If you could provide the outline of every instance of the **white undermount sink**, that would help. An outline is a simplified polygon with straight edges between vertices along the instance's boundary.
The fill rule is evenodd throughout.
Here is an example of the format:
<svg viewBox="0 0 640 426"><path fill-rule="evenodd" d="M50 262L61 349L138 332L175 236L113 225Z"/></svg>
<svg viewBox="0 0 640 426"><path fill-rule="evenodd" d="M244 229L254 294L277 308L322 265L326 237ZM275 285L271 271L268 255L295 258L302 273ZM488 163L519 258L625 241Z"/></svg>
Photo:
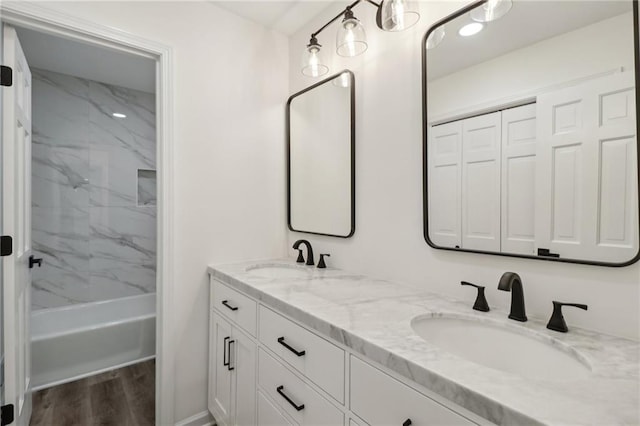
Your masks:
<svg viewBox="0 0 640 426"><path fill-rule="evenodd" d="M279 264L265 264L263 265L259 265L248 267L247 272L256 277L273 279L274 278L310 278L312 271L302 266L299 267L291 265Z"/></svg>
<svg viewBox="0 0 640 426"><path fill-rule="evenodd" d="M535 337L529 334L534 332L526 329L503 325L489 321L485 322L472 318L462 318L451 316L418 316L411 321L412 328L424 340L459 357L487 367L533 379L546 380L572 380L586 378L590 375L591 370L570 347L561 348L552 346L562 344L552 338L547 341Z"/></svg>

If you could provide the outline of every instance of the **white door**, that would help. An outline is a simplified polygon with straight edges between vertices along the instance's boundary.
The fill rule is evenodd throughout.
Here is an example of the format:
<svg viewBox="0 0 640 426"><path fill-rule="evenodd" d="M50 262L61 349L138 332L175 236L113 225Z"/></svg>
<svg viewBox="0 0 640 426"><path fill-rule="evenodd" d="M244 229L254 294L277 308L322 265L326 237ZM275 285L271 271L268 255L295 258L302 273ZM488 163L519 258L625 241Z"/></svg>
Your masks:
<svg viewBox="0 0 640 426"><path fill-rule="evenodd" d="M428 226L429 238L435 245L445 247L461 247L461 179L462 121L457 121L431 127L430 131L428 151Z"/></svg>
<svg viewBox="0 0 640 426"><path fill-rule="evenodd" d="M462 248L496 252L500 251L500 183L501 119L501 111L463 120L462 157Z"/></svg>
<svg viewBox="0 0 640 426"><path fill-rule="evenodd" d="M30 313L30 291L31 279L29 267L29 257L31 253L31 167L31 74L14 28L5 25L3 29L3 45L2 64L13 68L13 86L1 88L3 108L2 121L2 205L3 233L13 236L13 256L2 257L3 289L3 344L5 359L5 376L4 380L5 404L14 404L16 425L28 425L31 416L29 323Z"/></svg>
<svg viewBox="0 0 640 426"><path fill-rule="evenodd" d="M635 102L634 75L630 72L605 77L565 89L539 96L537 102L538 132L536 225L536 247L548 249L564 258L617 262L629 260L638 252L637 184Z"/></svg>
<svg viewBox="0 0 640 426"><path fill-rule="evenodd" d="M501 167L502 171L501 186L501 251L505 253L514 253L526 255L534 255L535 237L535 213L536 151L536 104L531 104L508 109L502 111L502 138Z"/></svg>
<svg viewBox="0 0 640 426"><path fill-rule="evenodd" d="M232 364L233 360L230 359L230 345L233 350L233 344L228 344L232 339L232 326L218 314L212 313L210 323L210 340L211 344L210 349L213 355L210 359L209 372L209 408L213 413L219 425L231 425L232 423Z"/></svg>

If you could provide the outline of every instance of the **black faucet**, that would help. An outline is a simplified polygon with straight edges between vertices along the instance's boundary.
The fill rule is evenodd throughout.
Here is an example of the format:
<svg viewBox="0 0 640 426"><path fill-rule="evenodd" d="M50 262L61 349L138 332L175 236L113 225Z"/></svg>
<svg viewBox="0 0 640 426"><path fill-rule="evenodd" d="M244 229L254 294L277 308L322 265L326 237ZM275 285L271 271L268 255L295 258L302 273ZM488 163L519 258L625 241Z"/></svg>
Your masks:
<svg viewBox="0 0 640 426"><path fill-rule="evenodd" d="M299 251L299 247L302 243L306 246L307 250L307 258L306 265L314 265L314 259L312 247L309 241L305 240L299 240L294 243L293 248ZM300 251L298 258L299 261L301 257L301 253Z"/></svg>
<svg viewBox="0 0 640 426"><path fill-rule="evenodd" d="M527 320L525 309L523 289L521 280L518 274L511 272L505 272L502 276L499 282L498 289L504 291L511 291L512 296L511 299L511 309L508 318L522 322L526 322Z"/></svg>

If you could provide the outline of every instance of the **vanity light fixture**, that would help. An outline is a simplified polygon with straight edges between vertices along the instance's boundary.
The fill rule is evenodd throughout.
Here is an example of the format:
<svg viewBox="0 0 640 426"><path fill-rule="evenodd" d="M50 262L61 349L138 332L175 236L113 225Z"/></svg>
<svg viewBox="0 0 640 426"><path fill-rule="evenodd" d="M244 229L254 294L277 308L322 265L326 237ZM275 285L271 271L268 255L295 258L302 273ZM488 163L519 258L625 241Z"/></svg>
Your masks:
<svg viewBox="0 0 640 426"><path fill-rule="evenodd" d="M364 28L358 19L354 15L350 7L348 7L344 13L344 18L338 31L336 41L336 51L338 55L345 57L353 57L364 53L367 49L368 45L366 41L366 34Z"/></svg>
<svg viewBox="0 0 640 426"><path fill-rule="evenodd" d="M494 21L502 17L509 12L513 5L512 0L487 0L484 4L472 10L470 13L471 18L475 21L480 22L489 22Z"/></svg>
<svg viewBox="0 0 640 426"><path fill-rule="evenodd" d="M321 47L316 37L312 36L309 43L306 47L302 59L302 72L305 76L314 77L318 77L327 74L330 69L324 63Z"/></svg>
<svg viewBox="0 0 640 426"><path fill-rule="evenodd" d="M112 116L116 118L126 118L127 116L125 114L121 113L112 113Z"/></svg>
<svg viewBox="0 0 640 426"><path fill-rule="evenodd" d="M332 23L343 17L336 39L336 52L339 56L348 57L353 57L364 53L368 47L365 30L361 23L354 15L352 9L361 2L369 3L377 8L376 23L379 28L385 31L403 31L418 22L420 16L413 2L408 0L382 0L380 4L370 0L356 0L318 30L311 34L310 41L303 52L302 61L302 72L305 76L318 77L328 73L329 69L320 55L322 46L318 43L317 36Z"/></svg>
<svg viewBox="0 0 640 426"><path fill-rule="evenodd" d="M426 49L429 50L434 48L438 46L443 40L446 34L444 25L440 25L430 33L427 39L426 44Z"/></svg>
<svg viewBox="0 0 640 426"><path fill-rule="evenodd" d="M460 28L458 32L460 36L466 37L474 35L480 32L484 27L485 26L481 23L477 22L473 22L466 25Z"/></svg>
<svg viewBox="0 0 640 426"><path fill-rule="evenodd" d="M420 17L420 15L410 1L404 0L383 0L379 8L379 12L380 16L379 21L382 25L382 29L386 31L402 31L409 28L417 23Z"/></svg>

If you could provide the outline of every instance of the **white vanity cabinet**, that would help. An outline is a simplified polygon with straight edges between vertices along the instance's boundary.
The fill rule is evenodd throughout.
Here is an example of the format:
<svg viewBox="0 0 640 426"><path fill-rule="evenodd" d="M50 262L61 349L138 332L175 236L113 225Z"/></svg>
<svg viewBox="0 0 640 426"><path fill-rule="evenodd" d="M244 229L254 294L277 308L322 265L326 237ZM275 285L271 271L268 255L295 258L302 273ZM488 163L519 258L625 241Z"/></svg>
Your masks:
<svg viewBox="0 0 640 426"><path fill-rule="evenodd" d="M219 425L265 426L282 425L346 426L403 425L409 418L414 426L431 424L446 425L489 424L473 414L427 391L421 392L407 385L407 381L370 364L360 355L354 355L351 349L323 336L292 319L211 277L210 320L209 387L208 407Z"/></svg>
<svg viewBox="0 0 640 426"><path fill-rule="evenodd" d="M350 376L351 396L350 410L372 425L410 425L414 426L441 425L474 425L474 423L428 397L423 395L385 373L358 358L351 356L351 372Z"/></svg>
<svg viewBox="0 0 640 426"><path fill-rule="evenodd" d="M285 417L272 402L269 401L259 389L258 392L258 409L257 424L261 426L275 426L292 425L294 424Z"/></svg>
<svg viewBox="0 0 640 426"><path fill-rule="evenodd" d="M219 425L246 425L255 424L256 350L256 345L250 337L240 330L238 326L233 325L213 310L210 315L210 337L209 394L208 403L209 409L214 415Z"/></svg>

